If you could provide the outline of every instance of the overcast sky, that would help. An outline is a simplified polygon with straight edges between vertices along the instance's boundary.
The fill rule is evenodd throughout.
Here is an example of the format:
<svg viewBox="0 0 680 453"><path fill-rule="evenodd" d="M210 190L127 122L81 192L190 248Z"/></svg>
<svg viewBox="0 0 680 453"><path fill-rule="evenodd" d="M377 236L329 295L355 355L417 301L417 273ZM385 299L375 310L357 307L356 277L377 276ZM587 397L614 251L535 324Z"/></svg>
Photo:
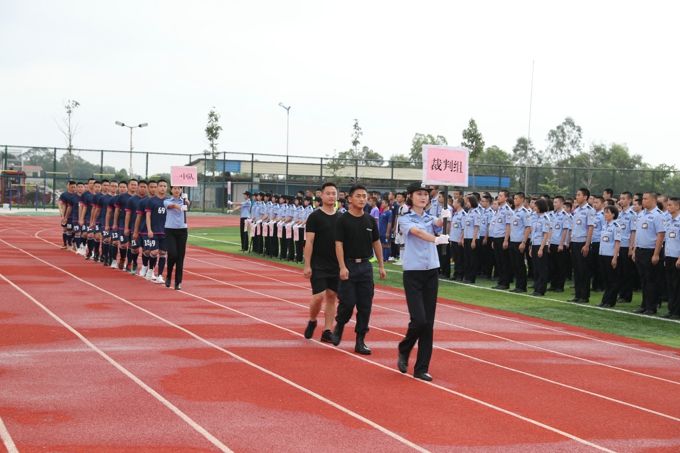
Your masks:
<svg viewBox="0 0 680 453"><path fill-rule="evenodd" d="M586 142L624 143L652 164L667 163L680 166L678 114L680 103L680 31L674 2L582 1L563 2L491 1L253 1L60 1L0 0L0 144L66 146L58 127L65 99L76 99L82 104L74 116L79 127L74 146L128 150L128 133L113 122L150 123L148 128L135 132L136 150L201 153L207 146L204 130L209 108L214 105L223 118L219 149L228 151L285 154L285 112L277 103L291 104L290 155L323 156L350 148L352 119L358 118L364 131L362 142L386 157L408 152L414 132L445 135L451 144L458 144L469 119L475 118L487 144L510 151L519 136L527 135L532 59L535 67L531 137L538 148L543 148L548 131L570 115L583 129Z"/></svg>

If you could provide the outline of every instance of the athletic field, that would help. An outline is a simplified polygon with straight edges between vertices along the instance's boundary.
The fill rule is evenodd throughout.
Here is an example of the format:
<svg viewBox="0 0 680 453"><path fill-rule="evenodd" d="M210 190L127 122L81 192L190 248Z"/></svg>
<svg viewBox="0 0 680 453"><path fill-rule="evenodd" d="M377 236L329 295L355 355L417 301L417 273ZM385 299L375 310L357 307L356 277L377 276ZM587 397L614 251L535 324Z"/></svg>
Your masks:
<svg viewBox="0 0 680 453"><path fill-rule="evenodd" d="M6 451L142 452L147 451L512 451L680 451L680 323L634 315L639 299L614 311L596 308L598 293L593 294L590 307L566 304L567 293L553 300L441 282L430 384L397 372L397 344L409 323L398 267L388 265L389 278L377 286L367 343L374 351L369 357L354 354L351 328L339 347L302 338L311 290L299 267L239 253L236 217L204 216L190 218L190 240L181 292L97 264L62 249L57 217L0 217L0 438Z"/></svg>

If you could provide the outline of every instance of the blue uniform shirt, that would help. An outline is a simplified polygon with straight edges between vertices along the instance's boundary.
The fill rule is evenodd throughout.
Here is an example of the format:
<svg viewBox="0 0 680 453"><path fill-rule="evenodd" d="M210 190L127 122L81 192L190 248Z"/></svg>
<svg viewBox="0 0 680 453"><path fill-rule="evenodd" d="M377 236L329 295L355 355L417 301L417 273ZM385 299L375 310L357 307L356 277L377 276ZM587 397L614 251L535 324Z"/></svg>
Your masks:
<svg viewBox="0 0 680 453"><path fill-rule="evenodd" d="M459 242L462 237L463 229L466 216L467 218L467 214L462 208L461 210L453 214L451 220L451 225L450 229L449 238L450 242Z"/></svg>
<svg viewBox="0 0 680 453"><path fill-rule="evenodd" d="M246 218L250 217L251 209L251 204L252 204L250 199L246 199L246 200L242 202L241 206L240 215L241 218Z"/></svg>
<svg viewBox="0 0 680 453"><path fill-rule="evenodd" d="M531 228L532 226L531 239L532 245L540 246L543 240L544 234L549 233L550 231L550 219L547 214L538 214L534 216L532 221Z"/></svg>
<svg viewBox="0 0 680 453"><path fill-rule="evenodd" d="M587 238L588 228L591 226L595 227L596 219L596 211L587 203L582 206L579 206L574 209L572 213L573 220L572 225L572 234L571 241L575 243L585 243Z"/></svg>
<svg viewBox="0 0 680 453"><path fill-rule="evenodd" d="M158 197L153 197L147 202L145 211L151 214L150 218L151 222L151 231L156 235L164 235L164 232L166 220L166 208L164 204L164 200Z"/></svg>
<svg viewBox="0 0 680 453"><path fill-rule="evenodd" d="M140 198L137 208L136 215L140 217L141 221L140 219L139 233L144 235L147 233L146 224L146 207L150 198L146 197L144 198ZM131 226L134 227L134 225Z"/></svg>
<svg viewBox="0 0 680 453"><path fill-rule="evenodd" d="M90 191L85 191L80 199L80 208L85 209L84 222L86 225L89 224L93 205L93 195Z"/></svg>
<svg viewBox="0 0 680 453"><path fill-rule="evenodd" d="M635 214L630 206L628 209L622 211L619 215L617 222L620 226L621 230L621 247L629 247L630 243L631 234L634 230Z"/></svg>
<svg viewBox="0 0 680 453"><path fill-rule="evenodd" d="M616 220L608 223L605 221L602 227L601 234L601 238L599 251L599 255L613 257L617 240L621 242L622 232L621 226Z"/></svg>
<svg viewBox="0 0 680 453"><path fill-rule="evenodd" d="M381 240L384 242L389 238L386 236L388 224L392 222L392 211L389 209L385 209L380 215L378 225L379 225L379 229Z"/></svg>
<svg viewBox="0 0 680 453"><path fill-rule="evenodd" d="M111 197L109 194L100 194L96 200L96 206L100 209L97 221L96 222L101 226L103 226L105 222L108 203Z"/></svg>
<svg viewBox="0 0 680 453"><path fill-rule="evenodd" d="M480 221L479 236L480 238L484 238L488 233L488 214L486 209L478 205L477 211L479 216Z"/></svg>
<svg viewBox="0 0 680 453"><path fill-rule="evenodd" d="M431 200L431 204L429 210L428 209L427 213L436 218L438 218L440 215L442 208L438 201L438 200L437 196ZM435 234L441 234L442 230L442 227L436 227L435 225L434 230Z"/></svg>
<svg viewBox="0 0 680 453"><path fill-rule="evenodd" d="M415 270L426 270L435 269L440 267L439 258L436 246L433 242L429 242L417 237L411 233L411 228L417 228L434 235L434 223L436 218L428 213L424 212L422 216L411 210L411 211L399 217L399 223L400 231L403 233L405 245L402 256L403 269L406 271Z"/></svg>
<svg viewBox="0 0 680 453"><path fill-rule="evenodd" d="M563 210L553 213L551 220L551 235L550 244L559 246L563 232L564 230L568 230L570 227L570 220L568 214ZM565 240L566 243L566 237Z"/></svg>
<svg viewBox="0 0 680 453"><path fill-rule="evenodd" d="M491 221L489 235L493 238L505 238L505 233L506 225L511 225L513 221L513 211L507 203L503 204L505 205L500 206L498 210L494 213Z"/></svg>
<svg viewBox="0 0 680 453"><path fill-rule="evenodd" d="M636 237L636 248L649 249L654 249L656 244L657 234L665 232L665 229L662 212L657 208L650 211L644 210L641 212L637 222Z"/></svg>
<svg viewBox="0 0 680 453"><path fill-rule="evenodd" d="M120 230L124 229L125 217L125 210L127 206L127 202L128 202L131 196L129 193L124 193L118 195L115 207L119 209L119 215L118 219L117 226Z"/></svg>
<svg viewBox="0 0 680 453"><path fill-rule="evenodd" d="M479 232L475 236L474 231L475 226L479 227L481 223L479 212L475 209L473 209L468 212L468 215L464 218L463 223L463 231L464 239L479 239Z"/></svg>
<svg viewBox="0 0 680 453"><path fill-rule="evenodd" d="M178 209L168 209L169 204L183 205L184 203L181 198L168 198L163 201L164 205L166 209L166 215L165 228L178 229L187 228L185 217L185 211Z"/></svg>
<svg viewBox="0 0 680 453"><path fill-rule="evenodd" d="M665 256L668 257L676 258L680 257L680 213L675 218L671 218L666 227L665 244Z"/></svg>
<svg viewBox="0 0 680 453"><path fill-rule="evenodd" d="M79 219L80 200L80 196L75 193L69 195L69 204L72 208L69 220L73 223L78 223Z"/></svg>
<svg viewBox="0 0 680 453"><path fill-rule="evenodd" d="M510 235L510 242L522 242L524 239L525 229L530 226L528 219L530 215L530 211L523 206L513 212Z"/></svg>
<svg viewBox="0 0 680 453"><path fill-rule="evenodd" d="M137 195L132 195L128 200L125 210L125 214L130 213L128 227L132 233L133 229L134 231L134 227L136 220L137 212L141 198Z"/></svg>
<svg viewBox="0 0 680 453"><path fill-rule="evenodd" d="M592 243L599 243L600 241L602 229L605 222L604 216L604 212L603 210L599 211L596 211L595 218L595 224L593 230Z"/></svg>
<svg viewBox="0 0 680 453"><path fill-rule="evenodd" d="M109 227L113 226L114 215L115 211L115 205L117 204L118 196L119 195L115 195L110 197L108 201L107 209L110 213L109 220Z"/></svg>

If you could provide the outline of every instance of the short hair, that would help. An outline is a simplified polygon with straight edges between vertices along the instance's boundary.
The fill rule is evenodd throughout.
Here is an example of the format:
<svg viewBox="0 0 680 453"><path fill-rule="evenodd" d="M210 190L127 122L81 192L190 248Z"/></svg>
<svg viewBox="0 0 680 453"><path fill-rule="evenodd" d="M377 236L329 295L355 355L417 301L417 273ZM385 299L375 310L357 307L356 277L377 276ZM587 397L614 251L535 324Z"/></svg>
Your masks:
<svg viewBox="0 0 680 453"><path fill-rule="evenodd" d="M604 203L605 200L604 197L600 196L594 196L594 198Z"/></svg>
<svg viewBox="0 0 680 453"><path fill-rule="evenodd" d="M633 198L633 194L629 191L625 191L621 193L621 197L626 196L626 197L631 199Z"/></svg>
<svg viewBox="0 0 680 453"><path fill-rule="evenodd" d="M145 180L141 180L137 183L141 185L142 184L148 185L148 182Z"/></svg>
<svg viewBox="0 0 680 453"><path fill-rule="evenodd" d="M118 185L122 185L120 184L127 186L127 182L122 180L118 183Z"/></svg>
<svg viewBox="0 0 680 453"><path fill-rule="evenodd" d="M490 194L486 193L481 197L484 199L490 202L493 200L493 199Z"/></svg>
<svg viewBox="0 0 680 453"><path fill-rule="evenodd" d="M603 193L605 193L611 196L613 196L613 189L609 188L605 188L603 191Z"/></svg>
<svg viewBox="0 0 680 453"><path fill-rule="evenodd" d="M333 182L328 181L330 182L326 182L321 186L320 190L323 192L324 191L326 187L334 187L336 190L337 192L337 185Z"/></svg>
<svg viewBox="0 0 680 453"><path fill-rule="evenodd" d="M516 191L515 196L517 196L523 199L526 199L525 193L520 191L521 192L517 192Z"/></svg>
<svg viewBox="0 0 680 453"><path fill-rule="evenodd" d="M69 182L68 180L68 185L73 185L77 184L76 181L72 180L70 180Z"/></svg>
<svg viewBox="0 0 680 453"><path fill-rule="evenodd" d="M91 177L87 179L88 185L90 181L95 181L96 183L96 179L92 177Z"/></svg>
<svg viewBox="0 0 680 453"><path fill-rule="evenodd" d="M95 179L94 184L100 184L101 186L102 182L98 180L97 179L96 181Z"/></svg>
<svg viewBox="0 0 680 453"><path fill-rule="evenodd" d="M540 213L544 213L548 211L548 205L547 201L543 198L540 198L535 201L535 206L539 212Z"/></svg>
<svg viewBox="0 0 680 453"><path fill-rule="evenodd" d="M608 198L610 199L606 200L606 204L609 205L614 206L616 205L616 201L612 198Z"/></svg>
<svg viewBox="0 0 680 453"><path fill-rule="evenodd" d="M168 181L162 178L157 181L158 184L163 183L165 183L167 186Z"/></svg>
<svg viewBox="0 0 680 453"><path fill-rule="evenodd" d="M109 181L108 179L104 179L100 182L103 184L104 183L108 183Z"/></svg>
<svg viewBox="0 0 680 453"><path fill-rule="evenodd" d="M605 212L609 212L613 215L614 219L617 219L618 217L619 212L618 208L614 205L607 205L604 209Z"/></svg>
<svg viewBox="0 0 680 453"><path fill-rule="evenodd" d="M679 206L680 206L680 198L678 197L670 197L669 199L669 203L673 203Z"/></svg>
<svg viewBox="0 0 680 453"><path fill-rule="evenodd" d="M573 206L573 203L570 201L565 201L564 206L570 208L574 207Z"/></svg>
<svg viewBox="0 0 680 453"><path fill-rule="evenodd" d="M78 181L80 182L75 183L78 185L85 185L85 183Z"/></svg>
<svg viewBox="0 0 680 453"><path fill-rule="evenodd" d="M558 195L553 198L561 201L564 203L565 199L562 195Z"/></svg>
<svg viewBox="0 0 680 453"><path fill-rule="evenodd" d="M359 190L363 190L367 192L368 192L367 188L364 185L360 184L355 184L351 186L349 190L349 196L352 196L355 191Z"/></svg>
<svg viewBox="0 0 680 453"><path fill-rule="evenodd" d="M506 198L509 198L509 191L505 189L503 189L498 192L499 196L502 192Z"/></svg>
<svg viewBox="0 0 680 453"><path fill-rule="evenodd" d="M128 180L128 184L134 181L134 182L138 182L139 181L135 178L131 178Z"/></svg>
<svg viewBox="0 0 680 453"><path fill-rule="evenodd" d="M580 188L576 191L579 192L580 192L587 198L589 198L591 194L589 189L585 188Z"/></svg>
<svg viewBox="0 0 680 453"><path fill-rule="evenodd" d="M149 180L148 183L148 185L155 184L156 184L159 182L155 180Z"/></svg>

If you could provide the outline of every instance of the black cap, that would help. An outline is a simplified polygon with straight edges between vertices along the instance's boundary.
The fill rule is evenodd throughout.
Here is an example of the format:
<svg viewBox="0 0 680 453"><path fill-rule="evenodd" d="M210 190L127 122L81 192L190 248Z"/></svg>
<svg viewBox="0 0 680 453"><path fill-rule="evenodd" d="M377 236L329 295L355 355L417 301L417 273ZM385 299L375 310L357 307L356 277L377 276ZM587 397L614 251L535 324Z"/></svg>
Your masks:
<svg viewBox="0 0 680 453"><path fill-rule="evenodd" d="M251 196L251 192L246 190L246 191L243 192L244 196L245 195Z"/></svg>
<svg viewBox="0 0 680 453"><path fill-rule="evenodd" d="M429 192L430 188L432 187L422 182L415 182L407 186L406 192L409 194L419 190L425 190Z"/></svg>

